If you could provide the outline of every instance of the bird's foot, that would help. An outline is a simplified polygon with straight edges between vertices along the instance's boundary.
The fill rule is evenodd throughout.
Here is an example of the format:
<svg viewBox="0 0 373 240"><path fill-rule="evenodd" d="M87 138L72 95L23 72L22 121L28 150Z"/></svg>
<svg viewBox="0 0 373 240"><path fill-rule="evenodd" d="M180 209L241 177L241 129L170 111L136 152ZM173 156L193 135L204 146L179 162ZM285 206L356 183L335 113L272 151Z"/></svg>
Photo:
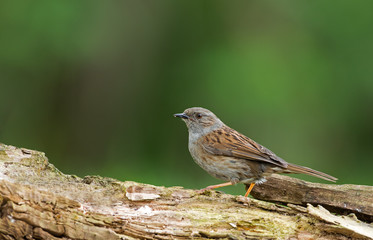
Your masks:
<svg viewBox="0 0 373 240"><path fill-rule="evenodd" d="M207 187L197 191L197 193L199 193L200 194L205 192L211 190L222 187L227 186L229 186L233 184L232 182L228 182L224 183L215 185L207 186Z"/></svg>
<svg viewBox="0 0 373 240"><path fill-rule="evenodd" d="M208 187L198 190L197 191L198 194L204 194L202 193L215 189L211 186L208 186Z"/></svg>

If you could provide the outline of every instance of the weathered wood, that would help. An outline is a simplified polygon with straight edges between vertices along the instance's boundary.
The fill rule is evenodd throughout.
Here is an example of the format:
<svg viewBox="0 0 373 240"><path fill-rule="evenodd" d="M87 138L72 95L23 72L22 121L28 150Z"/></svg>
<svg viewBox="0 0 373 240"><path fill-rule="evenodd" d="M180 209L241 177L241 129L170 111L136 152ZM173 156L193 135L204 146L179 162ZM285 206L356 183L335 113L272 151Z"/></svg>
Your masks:
<svg viewBox="0 0 373 240"><path fill-rule="evenodd" d="M297 204L306 202L293 201L288 206L212 191L201 195L192 190L177 187L167 188L132 182L121 182L113 179L94 176L82 178L63 174L50 164L43 153L35 151L0 144L0 199L1 205L0 228L0 239L164 239L214 238L237 239L352 239L368 239L373 236L373 226L357 219L355 215L343 216L334 215L324 208L310 205L306 207ZM317 198L312 201L313 205L318 205ZM284 202L285 195L280 202Z"/></svg>
<svg viewBox="0 0 373 240"><path fill-rule="evenodd" d="M343 185L325 184L313 183L304 181L287 176L274 174L263 184L256 185L251 194L257 199L281 203L289 203L301 205L306 205L307 203L321 205L330 210L336 213L343 214L353 213L361 219L369 222L373 221L373 186L353 185L347 184Z"/></svg>

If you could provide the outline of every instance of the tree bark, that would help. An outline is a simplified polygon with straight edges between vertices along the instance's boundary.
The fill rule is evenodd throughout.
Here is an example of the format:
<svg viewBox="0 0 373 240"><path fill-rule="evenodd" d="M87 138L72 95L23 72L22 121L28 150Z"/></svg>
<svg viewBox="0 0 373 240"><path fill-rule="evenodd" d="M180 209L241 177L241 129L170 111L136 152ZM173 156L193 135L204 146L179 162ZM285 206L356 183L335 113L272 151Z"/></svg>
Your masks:
<svg viewBox="0 0 373 240"><path fill-rule="evenodd" d="M255 187L253 191L254 197L275 202L275 203L239 196L234 196L214 191L199 194L195 191L176 187L168 188L127 181L123 182L114 179L95 176L87 176L83 178L63 174L50 163L43 153L26 149L0 144L0 201L1 205L0 232L0 239L183 239L195 238L200 239L334 239L373 239L372 213L373 205L373 187L369 186L316 184L278 175L268 179L267 183Z"/></svg>

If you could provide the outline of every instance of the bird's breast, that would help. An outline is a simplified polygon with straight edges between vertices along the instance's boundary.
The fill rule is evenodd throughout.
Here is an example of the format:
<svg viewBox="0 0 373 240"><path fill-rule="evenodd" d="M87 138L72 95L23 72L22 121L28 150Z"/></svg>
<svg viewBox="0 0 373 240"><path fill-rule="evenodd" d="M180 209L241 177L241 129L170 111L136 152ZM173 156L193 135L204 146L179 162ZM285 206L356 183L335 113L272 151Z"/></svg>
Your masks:
<svg viewBox="0 0 373 240"><path fill-rule="evenodd" d="M222 180L227 181L237 182L243 179L246 179L246 177L241 175L240 173L242 165L240 161L238 161L231 157L213 155L209 153L197 142L189 142L189 150L191 155L196 163L203 169L211 175L217 178ZM250 174L250 169L246 165L245 167L247 174Z"/></svg>

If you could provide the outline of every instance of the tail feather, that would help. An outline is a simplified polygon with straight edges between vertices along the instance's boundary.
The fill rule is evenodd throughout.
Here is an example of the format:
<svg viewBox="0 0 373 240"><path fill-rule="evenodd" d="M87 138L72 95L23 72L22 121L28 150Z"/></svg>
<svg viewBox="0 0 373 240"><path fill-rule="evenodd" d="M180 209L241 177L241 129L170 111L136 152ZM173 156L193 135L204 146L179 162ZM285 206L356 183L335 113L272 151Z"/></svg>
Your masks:
<svg viewBox="0 0 373 240"><path fill-rule="evenodd" d="M314 170L313 169L297 165L288 163L287 169L285 170L289 170L290 173L301 173L309 175L320 178L326 180L334 182L339 179L325 173Z"/></svg>

